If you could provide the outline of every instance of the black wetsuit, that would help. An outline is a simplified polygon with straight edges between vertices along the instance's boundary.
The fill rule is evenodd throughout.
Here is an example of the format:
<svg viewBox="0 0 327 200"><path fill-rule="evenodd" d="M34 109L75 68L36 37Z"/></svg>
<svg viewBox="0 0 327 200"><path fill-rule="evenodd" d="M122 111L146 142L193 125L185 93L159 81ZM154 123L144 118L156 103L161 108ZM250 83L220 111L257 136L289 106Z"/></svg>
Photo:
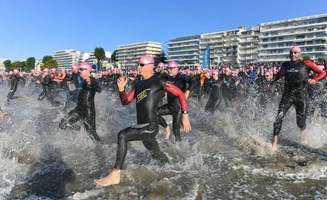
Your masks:
<svg viewBox="0 0 327 200"><path fill-rule="evenodd" d="M277 115L274 124L274 136L277 136L279 134L282 127L282 122L285 115L291 106L294 105L296 112L296 119L298 127L303 131L306 127L306 123L308 96L308 92L307 88L308 82L309 77L308 76L310 69L319 74L315 79L317 82L326 74L321 70L312 62L308 60L298 60L296 61L292 61L284 62L280 71L276 75L272 84L277 80L283 77L285 78L284 91L279 106Z"/></svg>
<svg viewBox="0 0 327 200"><path fill-rule="evenodd" d="M211 90L210 95L207 102L205 106L205 112L209 112L214 113L216 109L217 109L221 102L222 97L221 88L222 81L221 79L217 79L217 80L212 79Z"/></svg>
<svg viewBox="0 0 327 200"><path fill-rule="evenodd" d="M71 73L73 74L66 78L66 81L72 81L75 87L75 90L73 90L69 92L70 94L70 100L73 102L77 102L78 92L79 91L81 90L81 84L82 80L78 72L76 73ZM99 80L97 80L99 87L101 87L98 81Z"/></svg>
<svg viewBox="0 0 327 200"><path fill-rule="evenodd" d="M163 118L162 116L167 115L172 115L173 119L173 125L172 123L173 132L176 141L181 141L180 131L180 127L182 116L182 112L179 100L177 97L169 93L167 93L167 101L168 103L162 106L157 109L158 115L159 124L163 127L165 128L168 126L166 122ZM183 92L185 92L187 86L187 82L186 78L182 75L178 74L174 77L168 76L167 79L176 86Z"/></svg>
<svg viewBox="0 0 327 200"><path fill-rule="evenodd" d="M93 140L100 141L100 139L96 132L96 125L95 108L94 99L96 92L101 92L101 89L98 84L95 78L94 77L90 77L91 83L89 86L85 81L82 82L82 86L78 96L78 100L77 105L74 109L69 112L67 117L66 117L60 121L59 126L62 130L68 128L76 130L80 128L76 126L73 124L79 120L83 120L86 131Z"/></svg>
<svg viewBox="0 0 327 200"><path fill-rule="evenodd" d="M167 163L168 159L166 155L161 151L158 143L156 139L156 135L158 134L159 128L157 113L157 109L158 105L162 98L164 90L165 90L181 97L184 95L184 101L181 102L182 108L187 110L187 105L185 96L177 87L163 79L154 75L147 79L137 82L134 88L126 95L125 91L120 92L119 94L123 105L128 105L135 97L136 99L137 125L129 127L123 130L118 133L118 140L117 155L116 162L114 167L121 170L127 153L127 142L132 141L137 141L141 140L146 148L148 149L152 156L154 158L158 160L162 163Z"/></svg>
<svg viewBox="0 0 327 200"><path fill-rule="evenodd" d="M19 97L15 96L14 95L17 89L17 86L20 80L24 81L23 82L23 85L25 85L25 79L20 76L17 74L11 74L13 75L9 78L11 83L11 88L7 96L7 101L9 102L10 99L15 99Z"/></svg>
<svg viewBox="0 0 327 200"><path fill-rule="evenodd" d="M231 75L222 74L220 78L222 82L221 86L222 96L223 99L227 108L232 108L234 107L232 101L235 97L236 90L235 83L236 82L235 78Z"/></svg>
<svg viewBox="0 0 327 200"><path fill-rule="evenodd" d="M316 109L320 109L319 111L319 115L326 117L326 112L327 106L326 97L326 86L327 82L326 79L320 79L316 84L312 85L308 85L308 108L307 112L308 116L307 116L310 121L313 119L314 113Z"/></svg>
<svg viewBox="0 0 327 200"><path fill-rule="evenodd" d="M60 104L60 102L54 100L54 99L51 94L51 84L53 83L52 79L50 75L47 75L41 79L41 83L43 88L43 90L40 94L38 98L38 101L42 101L44 98L45 97L50 101L53 106L59 106Z"/></svg>

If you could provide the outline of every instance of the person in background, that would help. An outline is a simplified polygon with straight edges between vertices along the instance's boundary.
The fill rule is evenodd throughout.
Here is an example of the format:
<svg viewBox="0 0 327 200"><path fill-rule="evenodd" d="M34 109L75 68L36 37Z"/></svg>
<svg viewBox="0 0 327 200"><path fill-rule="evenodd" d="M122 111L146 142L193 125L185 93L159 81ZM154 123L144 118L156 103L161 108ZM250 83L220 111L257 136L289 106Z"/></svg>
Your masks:
<svg viewBox="0 0 327 200"><path fill-rule="evenodd" d="M96 116L94 100L96 92L100 93L101 89L98 84L95 78L91 76L92 66L86 62L82 62L79 67L80 76L83 80L81 84L81 90L78 91L78 95L77 106L72 110L68 114L68 115L59 122L59 127L64 130L68 128L74 130L78 130L81 128L78 126L76 126L73 124L79 120L82 120L84 124L86 130L92 140L97 141L101 141L96 131Z"/></svg>

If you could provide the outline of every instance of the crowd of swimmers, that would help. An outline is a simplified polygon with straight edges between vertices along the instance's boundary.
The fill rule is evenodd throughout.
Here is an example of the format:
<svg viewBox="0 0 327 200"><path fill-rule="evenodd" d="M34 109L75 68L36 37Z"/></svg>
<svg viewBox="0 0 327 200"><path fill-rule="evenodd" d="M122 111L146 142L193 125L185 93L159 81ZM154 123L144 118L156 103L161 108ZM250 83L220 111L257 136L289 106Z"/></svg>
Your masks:
<svg viewBox="0 0 327 200"><path fill-rule="evenodd" d="M37 100L56 106L62 106L67 115L59 120L59 128L77 130L81 127L75 125L76 121L82 120L88 134L94 142L99 142L100 138L96 131L96 109L94 103L95 94L102 91L109 92L121 99L121 104L126 105L136 99L137 124L122 130L118 134L117 158L112 172L106 177L95 181L98 185L106 186L120 183L120 174L127 151L127 142L140 140L149 151L153 158L164 164L168 162L167 156L162 152L156 139L160 124L166 131L166 140L170 137L171 130L163 116L172 115L172 131L175 141L181 141L180 127L183 127L185 132L190 132L191 126L188 116L188 98L196 98L199 104L204 106L204 111L214 114L221 107L233 111L236 104L240 104L246 99L255 95L257 103L263 109L280 98L279 106L273 128L273 138L272 147L276 148L278 136L281 130L283 118L291 106L295 106L297 124L301 131L301 139L305 139L306 122L313 119L314 113L319 112L318 117L327 117L326 73L324 64L302 59L300 47L295 46L290 49L290 61L279 63L260 64L234 67L228 66L217 66L207 69L197 66L194 70L181 68L177 62L171 61L166 64L162 62L155 64L153 58L147 55L140 57L137 67L126 70L113 68L95 73L90 64L86 62L79 64L73 64L70 69L63 68L57 69L50 69L46 68L41 71L33 70L29 73L21 72L17 69L0 74L2 86L11 88L7 96L8 107L15 98L23 98L37 96ZM27 84L29 89L29 94L18 96L14 96L19 85L23 88ZM65 94L66 99L63 103L55 100L58 93ZM0 116L2 120L10 121L10 116L6 115L4 110L0 110ZM165 98L166 104L161 100Z"/></svg>

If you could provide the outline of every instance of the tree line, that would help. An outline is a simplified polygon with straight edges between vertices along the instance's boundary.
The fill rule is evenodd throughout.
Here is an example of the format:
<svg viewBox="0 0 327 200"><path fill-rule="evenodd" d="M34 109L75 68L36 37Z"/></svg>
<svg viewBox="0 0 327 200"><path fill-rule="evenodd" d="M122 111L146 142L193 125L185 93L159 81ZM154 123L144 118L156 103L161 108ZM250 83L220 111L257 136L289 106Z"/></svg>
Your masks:
<svg viewBox="0 0 327 200"><path fill-rule="evenodd" d="M18 69L21 71L29 72L33 69L35 69L35 64L36 60L35 57L30 57L25 61L16 61L12 62L11 60L5 60L3 63L5 67L5 71L11 71L14 69ZM41 71L42 70L45 68L57 68L58 66L58 64L56 60L50 55L44 55L42 59L42 64L40 67ZM103 48L101 47L96 47L94 51L94 55L97 59L97 63L100 68L101 66L101 62L105 57L105 52Z"/></svg>
<svg viewBox="0 0 327 200"><path fill-rule="evenodd" d="M16 61L12 62L11 60L5 60L3 63L5 67L5 71L11 71L14 69L18 69L21 71L29 72L36 67L35 64L36 59L34 57L30 57L25 61ZM40 67L41 71L45 68L49 68L49 69L58 67L58 64L51 55L45 55L42 59L42 64ZM105 51L102 47L96 47L94 50L94 56L95 56L97 60L98 69L102 71L102 68L101 61L106 58ZM165 57L165 53L163 50L161 53L155 56L155 58L156 64L160 62L165 62L167 58ZM116 50L111 54L111 59L113 62L117 61L116 56L117 50Z"/></svg>

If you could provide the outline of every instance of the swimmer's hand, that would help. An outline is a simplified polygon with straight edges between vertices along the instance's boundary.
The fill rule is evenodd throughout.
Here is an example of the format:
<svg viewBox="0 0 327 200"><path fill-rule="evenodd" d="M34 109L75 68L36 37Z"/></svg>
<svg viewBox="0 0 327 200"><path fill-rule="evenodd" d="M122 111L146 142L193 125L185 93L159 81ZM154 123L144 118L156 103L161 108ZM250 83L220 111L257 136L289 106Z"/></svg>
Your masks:
<svg viewBox="0 0 327 200"><path fill-rule="evenodd" d="M117 83L118 88L120 89L124 88L127 83L128 79L124 76L122 76L118 78Z"/></svg>
<svg viewBox="0 0 327 200"><path fill-rule="evenodd" d="M309 79L308 82L310 85L318 83L313 79Z"/></svg>
<svg viewBox="0 0 327 200"><path fill-rule="evenodd" d="M188 114L182 114L182 123L184 131L187 132L191 131L191 127L190 122L188 116Z"/></svg>

